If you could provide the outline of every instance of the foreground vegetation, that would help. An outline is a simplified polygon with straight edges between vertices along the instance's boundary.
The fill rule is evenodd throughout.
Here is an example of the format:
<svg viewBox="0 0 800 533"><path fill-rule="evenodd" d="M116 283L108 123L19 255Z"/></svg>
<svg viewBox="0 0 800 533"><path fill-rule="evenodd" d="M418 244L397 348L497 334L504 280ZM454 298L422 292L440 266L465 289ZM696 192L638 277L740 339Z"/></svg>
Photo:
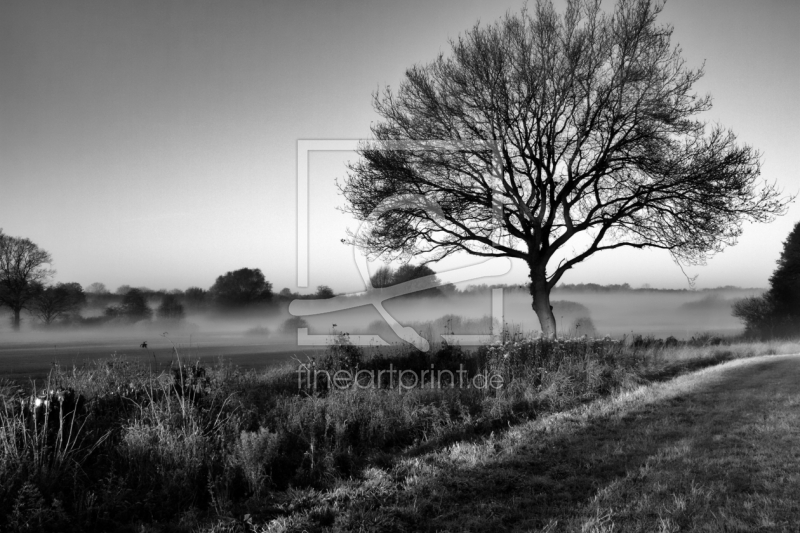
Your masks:
<svg viewBox="0 0 800 533"><path fill-rule="evenodd" d="M8 382L0 392L0 528L9 531L186 531L419 530L439 523L434 529L463 529L447 517L448 502L412 488L429 484L436 470L429 464L471 448L479 457L516 432L521 422L545 420L547 414L571 409L619 391L632 391L649 381L664 381L680 373L740 357L799 351L796 344L758 343L727 344L719 339L701 338L684 344L639 338L624 341L580 339L553 341L515 337L469 353L445 344L428 354L407 349L363 350L350 344L345 334L320 358L262 372L245 372L223 364L208 368L182 361L178 352L171 369L158 372L143 364L116 357L82 368L54 368L47 384L36 386L34 395ZM503 386L478 388L430 382L431 370L465 371L471 381L478 375L500 376ZM339 390L323 377L307 380L309 370L362 372L369 382ZM496 482L507 487L510 505L515 501L515 476L480 472L471 479L485 488ZM577 503L590 494L575 480L551 493L552 501ZM408 389L390 388L378 372L390 368L406 370ZM565 445L562 456L547 456L553 467L572 456ZM492 510L497 518L510 508ZM413 502L400 500L415 493Z"/></svg>

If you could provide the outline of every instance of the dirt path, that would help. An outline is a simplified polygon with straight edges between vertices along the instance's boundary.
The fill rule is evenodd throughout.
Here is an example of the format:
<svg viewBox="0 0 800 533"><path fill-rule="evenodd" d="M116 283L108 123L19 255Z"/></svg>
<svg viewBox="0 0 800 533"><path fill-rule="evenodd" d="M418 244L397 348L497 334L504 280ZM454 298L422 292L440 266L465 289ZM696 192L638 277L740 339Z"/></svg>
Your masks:
<svg viewBox="0 0 800 533"><path fill-rule="evenodd" d="M405 487L383 511L420 531L709 531L800 531L800 356L770 356L739 360L648 387L574 411L537 420L481 444L455 446L428 456L407 461L394 478Z"/></svg>

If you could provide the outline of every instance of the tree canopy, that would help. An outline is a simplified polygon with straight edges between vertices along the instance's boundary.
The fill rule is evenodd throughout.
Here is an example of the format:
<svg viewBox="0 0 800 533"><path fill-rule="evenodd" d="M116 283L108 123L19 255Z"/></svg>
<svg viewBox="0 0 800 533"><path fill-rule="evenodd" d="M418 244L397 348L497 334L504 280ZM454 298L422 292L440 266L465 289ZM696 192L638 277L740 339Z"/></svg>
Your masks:
<svg viewBox="0 0 800 533"><path fill-rule="evenodd" d="M171 320L175 321L183 319L185 316L184 308L179 299L178 295L169 293L163 295L161 302L157 310L158 317L163 320Z"/></svg>
<svg viewBox="0 0 800 533"><path fill-rule="evenodd" d="M130 289L123 297L118 313L132 321L148 320L152 317L153 313L142 290L138 289Z"/></svg>
<svg viewBox="0 0 800 533"><path fill-rule="evenodd" d="M420 265L404 264L394 270L389 266L383 266L377 269L375 273L371 276L371 284L373 288L385 288L402 283L413 282L411 286L415 291L408 296L441 296L442 292L438 278L436 276L436 272L426 265Z"/></svg>
<svg viewBox="0 0 800 533"><path fill-rule="evenodd" d="M8 307L13 312L12 327L17 331L20 327L22 310L27 309L42 289L43 284L54 272L44 266L52 262L51 255L28 239L6 236L0 228L0 306Z"/></svg>
<svg viewBox="0 0 800 533"><path fill-rule="evenodd" d="M223 308L239 308L270 301L273 295L271 283L267 281L260 269L243 268L218 277L209 291L210 296L216 305Z"/></svg>
<svg viewBox="0 0 800 533"><path fill-rule="evenodd" d="M31 313L40 319L45 325L49 325L59 318L67 316L78 311L80 307L86 304L87 298L81 285L77 283L59 283L56 285L47 287L42 289L33 300L30 306Z"/></svg>
<svg viewBox="0 0 800 533"><path fill-rule="evenodd" d="M548 0L489 25L477 25L451 43L451 53L409 69L396 91L387 88L374 96L374 107L382 119L372 126L373 141L364 144L340 189L348 203L347 209L368 228L353 236L352 242L379 257L415 256L431 262L459 252L488 257L509 257L524 260L530 271L533 306L545 335L555 336L555 323L548 295L567 271L597 252L625 247L665 249L683 264L703 263L707 256L735 243L745 220L764 222L782 212L787 201L773 185L760 179L760 153L738 141L734 133L719 126L708 127L698 116L711 108L711 96L695 94L692 87L703 75L702 68L690 69L671 40L672 27L656 23L664 4L643 0L620 0L609 14L596 1L570 0L561 15Z"/></svg>

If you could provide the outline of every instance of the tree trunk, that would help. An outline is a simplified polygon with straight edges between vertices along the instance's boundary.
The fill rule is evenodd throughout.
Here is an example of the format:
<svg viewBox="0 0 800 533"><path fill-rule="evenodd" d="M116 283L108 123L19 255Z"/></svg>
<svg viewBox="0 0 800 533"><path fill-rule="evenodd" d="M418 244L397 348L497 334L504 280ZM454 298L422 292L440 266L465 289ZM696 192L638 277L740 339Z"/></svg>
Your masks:
<svg viewBox="0 0 800 533"><path fill-rule="evenodd" d="M530 278L531 278L530 290L533 300L532 307L539 320L543 337L550 339L556 338L556 323L552 307L550 303L550 290L548 287L545 268L531 266Z"/></svg>
<svg viewBox="0 0 800 533"><path fill-rule="evenodd" d="M13 309L12 329L16 331L20 329L21 318L20 320L21 309Z"/></svg>

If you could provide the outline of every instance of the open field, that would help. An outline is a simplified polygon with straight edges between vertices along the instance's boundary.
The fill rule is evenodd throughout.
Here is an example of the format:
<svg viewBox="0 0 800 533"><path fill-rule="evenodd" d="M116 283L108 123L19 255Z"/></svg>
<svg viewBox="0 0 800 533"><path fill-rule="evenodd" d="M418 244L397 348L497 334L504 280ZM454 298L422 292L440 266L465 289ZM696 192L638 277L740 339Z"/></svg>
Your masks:
<svg viewBox="0 0 800 533"><path fill-rule="evenodd" d="M165 338L140 335L114 338L76 339L62 338L58 344L40 341L24 342L0 342L0 377L16 381L32 379L41 380L46 377L54 362L66 368L85 366L89 362L107 358L112 354L123 355L130 359L150 364L155 369L168 368L175 360L175 348L179 350L181 356L208 364L222 359L244 369L262 369L286 362L294 357L303 358L319 350L312 347L298 347L296 342L260 342L256 339L244 339L231 336L201 336L191 339L187 337L177 339L174 344ZM146 349L139 348L145 338L151 338Z"/></svg>
<svg viewBox="0 0 800 533"><path fill-rule="evenodd" d="M0 315L0 377L17 381L44 378L54 363L67 367L78 366L116 354L149 363L155 369L168 367L174 360L175 347L186 357L209 363L221 357L244 369L261 369L285 362L295 357L302 360L318 351L315 347L298 346L292 337L279 334L282 324L290 315L283 312L275 314L254 313L236 318L192 313L183 324L160 325L156 322L122 326L59 328L35 328L29 319L21 332L11 332L6 314ZM730 306L733 299L761 292L755 289L723 289L704 291L653 291L635 290L603 292L556 290L553 294L557 309L567 308L557 316L562 335L574 335L573 322L584 315L593 319L598 337L608 334L618 338L635 333L665 338L670 335L685 339L701 333L727 336L740 334L741 324L731 314ZM450 333L462 334L489 333L491 304L488 290L437 298L398 298L386 301L386 307L403 325L412 325L425 336L437 339L442 330L432 331L429 324L449 318ZM357 306L350 309L306 317L311 334L329 334L338 331L381 335L389 343L401 343L371 306ZM527 291L509 289L504 292L504 321L528 334L537 322ZM259 329L270 333L266 335L251 334ZM139 348L142 341L147 341L148 349ZM93 314L101 313L102 309L92 309Z"/></svg>

